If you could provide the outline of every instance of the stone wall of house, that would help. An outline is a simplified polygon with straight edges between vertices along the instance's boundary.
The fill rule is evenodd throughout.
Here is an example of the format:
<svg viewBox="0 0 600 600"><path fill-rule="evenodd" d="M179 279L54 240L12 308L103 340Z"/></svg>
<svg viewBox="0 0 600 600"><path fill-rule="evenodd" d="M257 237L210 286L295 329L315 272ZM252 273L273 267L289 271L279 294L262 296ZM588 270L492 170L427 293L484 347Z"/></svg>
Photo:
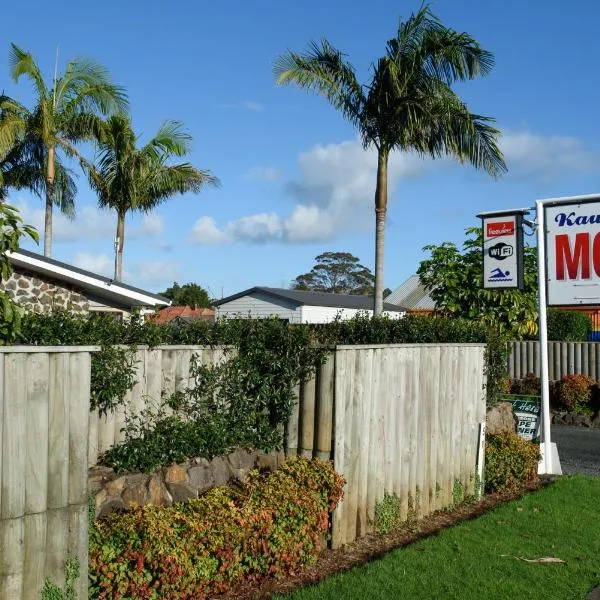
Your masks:
<svg viewBox="0 0 600 600"><path fill-rule="evenodd" d="M104 517L114 511L128 508L134 504L143 505L170 506L178 502L184 502L196 498L213 487L243 481L248 471L254 468L276 470L286 458L283 452L266 453L258 451L249 452L238 448L232 454L216 457L211 461L201 458L196 458L184 463L158 469L151 474L137 473L117 474L109 467L95 466L90 468L88 474L88 490L95 500L96 518Z"/></svg>
<svg viewBox="0 0 600 600"><path fill-rule="evenodd" d="M65 309L75 313L88 314L89 304L87 298L80 293L75 287L64 284L60 285L48 278L25 270L15 269L9 278L1 284L3 288L14 301L27 310L39 313L48 313L55 309Z"/></svg>

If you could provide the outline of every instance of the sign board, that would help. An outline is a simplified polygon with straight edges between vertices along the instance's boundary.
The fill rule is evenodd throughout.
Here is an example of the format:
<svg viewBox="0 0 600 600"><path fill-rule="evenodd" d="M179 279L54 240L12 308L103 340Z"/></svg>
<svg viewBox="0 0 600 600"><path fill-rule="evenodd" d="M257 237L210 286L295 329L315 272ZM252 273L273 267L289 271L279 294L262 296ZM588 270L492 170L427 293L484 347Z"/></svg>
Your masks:
<svg viewBox="0 0 600 600"><path fill-rule="evenodd" d="M545 242L547 261L547 297L549 305L593 305L600 304L600 196L597 201L581 203L563 203L549 204L545 206L546 237Z"/></svg>
<svg viewBox="0 0 600 600"><path fill-rule="evenodd" d="M522 214L509 213L490 216L482 216L483 226L483 280L484 288L497 289L513 288L520 289L524 288L523 273L523 239Z"/></svg>
<svg viewBox="0 0 600 600"><path fill-rule="evenodd" d="M540 425L540 397L536 396L503 395L501 400L509 402L513 405L513 412L517 420L517 433L523 438L530 441L539 437Z"/></svg>

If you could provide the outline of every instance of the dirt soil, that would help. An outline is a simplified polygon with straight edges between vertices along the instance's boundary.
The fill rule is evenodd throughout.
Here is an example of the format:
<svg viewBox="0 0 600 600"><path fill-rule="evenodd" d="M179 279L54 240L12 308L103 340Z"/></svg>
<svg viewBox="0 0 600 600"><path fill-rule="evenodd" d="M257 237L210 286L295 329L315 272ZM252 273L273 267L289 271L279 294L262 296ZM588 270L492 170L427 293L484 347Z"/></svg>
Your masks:
<svg viewBox="0 0 600 600"><path fill-rule="evenodd" d="M418 521L408 522L386 535L374 533L336 550L328 549L323 550L315 563L281 579L266 579L256 583L242 583L233 590L218 596L219 600L265 600L276 594L287 594L299 588L315 584L334 574L340 573L377 559L394 549L404 547L426 537L435 535L442 530L462 522L474 519L508 501L517 499L528 493L546 486L552 481L552 477L543 477L540 481L519 492L488 494L480 502L462 505L451 511L437 511Z"/></svg>

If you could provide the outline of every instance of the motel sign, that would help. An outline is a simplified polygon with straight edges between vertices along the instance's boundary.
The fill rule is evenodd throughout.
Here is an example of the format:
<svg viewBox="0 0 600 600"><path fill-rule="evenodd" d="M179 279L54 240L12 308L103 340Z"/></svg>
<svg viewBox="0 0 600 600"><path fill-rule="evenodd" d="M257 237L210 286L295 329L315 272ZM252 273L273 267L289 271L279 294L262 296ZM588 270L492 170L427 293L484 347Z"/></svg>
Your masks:
<svg viewBox="0 0 600 600"><path fill-rule="evenodd" d="M547 299L549 305L583 305L600 304L600 201L575 204L571 203L557 203L544 206L546 230L545 235L547 262Z"/></svg>

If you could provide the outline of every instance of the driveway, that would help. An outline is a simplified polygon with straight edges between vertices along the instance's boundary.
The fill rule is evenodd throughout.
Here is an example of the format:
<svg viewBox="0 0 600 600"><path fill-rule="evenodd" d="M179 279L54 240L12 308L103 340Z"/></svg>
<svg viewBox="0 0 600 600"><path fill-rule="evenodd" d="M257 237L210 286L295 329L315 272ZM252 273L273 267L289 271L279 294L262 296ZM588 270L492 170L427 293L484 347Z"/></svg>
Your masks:
<svg viewBox="0 0 600 600"><path fill-rule="evenodd" d="M600 429L593 429L580 427L552 425L552 441L556 443L561 464L563 474L573 474L577 473L600 476Z"/></svg>

